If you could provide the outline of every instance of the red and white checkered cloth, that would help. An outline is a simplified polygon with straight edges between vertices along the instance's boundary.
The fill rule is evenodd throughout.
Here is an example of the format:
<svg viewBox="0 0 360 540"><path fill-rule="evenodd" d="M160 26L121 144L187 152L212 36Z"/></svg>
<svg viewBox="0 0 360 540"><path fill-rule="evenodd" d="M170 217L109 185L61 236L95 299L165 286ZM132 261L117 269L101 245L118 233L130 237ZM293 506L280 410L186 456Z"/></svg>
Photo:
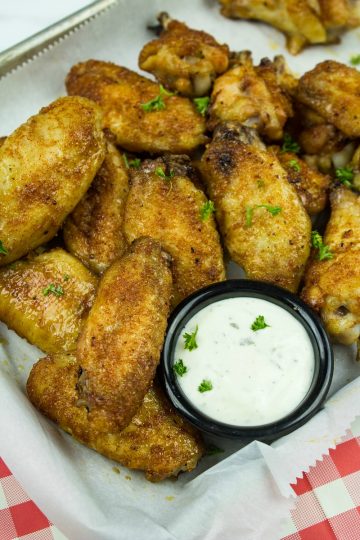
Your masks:
<svg viewBox="0 0 360 540"><path fill-rule="evenodd" d="M286 535L282 540L360 540L360 417L352 426L344 439L307 473L292 486L297 496L294 508L286 527ZM29 498L3 461L0 458L0 540L66 540L65 536L55 527Z"/></svg>

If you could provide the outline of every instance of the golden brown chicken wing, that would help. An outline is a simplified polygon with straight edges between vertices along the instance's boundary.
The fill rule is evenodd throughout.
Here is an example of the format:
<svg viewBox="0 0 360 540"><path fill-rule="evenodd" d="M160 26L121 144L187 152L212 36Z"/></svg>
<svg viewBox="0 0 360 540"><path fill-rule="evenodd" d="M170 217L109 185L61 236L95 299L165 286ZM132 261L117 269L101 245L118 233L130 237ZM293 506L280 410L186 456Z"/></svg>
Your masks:
<svg viewBox="0 0 360 540"><path fill-rule="evenodd" d="M73 356L57 355L40 360L32 369L27 386L27 390L30 401L42 412L82 443L129 468L144 470L148 480L157 481L170 476L175 476L181 471L189 471L193 469L202 455L204 448L200 438L196 431L190 426L172 409L159 387L155 386L148 391L141 406L127 427L122 432L109 423L99 431L93 418L79 398L77 388L79 373L79 365Z"/></svg>
<svg viewBox="0 0 360 540"><path fill-rule="evenodd" d="M260 141L254 129L231 123L219 126L212 142L208 147L202 158L200 167L210 195L215 204L217 218L224 241L232 259L244 268L248 277L271 282L293 291L297 290L310 250L310 237L311 227L310 220L293 187L288 181L286 173L273 153L267 151Z"/></svg>
<svg viewBox="0 0 360 540"><path fill-rule="evenodd" d="M204 118L196 112L194 104L186 98L170 94L157 84L127 69L108 62L91 60L73 66L66 79L67 90L70 95L81 95L94 100L101 106L104 116L104 125L115 135L117 144L129 151L161 153L168 151L174 153L190 152L202 144L206 142Z"/></svg>
<svg viewBox="0 0 360 540"><path fill-rule="evenodd" d="M66 97L59 99L31 118L6 139L0 149L0 176L1 180L0 199L0 266L13 261L52 238L56 233L66 217L73 209L87 190L105 156L105 143L102 131L101 112L96 104L86 99L78 97Z"/></svg>
<svg viewBox="0 0 360 540"><path fill-rule="evenodd" d="M117 258L121 257L127 247L122 230L125 204L128 191L128 170L126 166L126 156L118 151L112 143L107 143L107 153L103 164L89 189L72 213L68 217L65 223L63 232L65 244L68 250L77 257L89 268L98 274L103 272Z"/></svg>
<svg viewBox="0 0 360 540"><path fill-rule="evenodd" d="M345 344L355 343L360 337L360 196L348 189L340 186L331 195L332 213L322 242L329 250L316 251L305 277L305 286L302 292L302 298L314 309L320 313L328 331L338 342Z"/></svg>
<svg viewBox="0 0 360 540"><path fill-rule="evenodd" d="M193 184L189 177L193 174L187 157L172 156L152 161L144 162L142 168L134 173L125 211L124 230L128 243L141 236L147 235L157 239L168 253L172 256L173 262L172 268L174 281L174 305L179 302L194 291L211 283L225 279L225 273L221 247L212 212L212 207L203 192Z"/></svg>
<svg viewBox="0 0 360 540"><path fill-rule="evenodd" d="M74 350L76 341L94 298L97 280L83 265L79 260L59 248L22 260L0 269L0 319L18 334L47 353L66 352Z"/></svg>
<svg viewBox="0 0 360 540"><path fill-rule="evenodd" d="M158 19L163 29L160 38L152 41L144 46L139 57L139 67L145 71L152 73L158 81L170 89L190 97L202 96L209 93L213 82L216 77L228 68L229 52L227 45L221 45L211 36L204 32L190 29L183 23L172 19L164 12L159 15Z"/></svg>
<svg viewBox="0 0 360 540"><path fill-rule="evenodd" d="M133 243L128 253L113 263L100 280L95 300L78 341L76 356L82 371L79 381L79 395L89 409L105 409L107 416L113 416L118 429L123 429L130 421L140 406L147 391L154 377L156 368L159 362L169 311L172 292L172 278L169 266L169 256L163 252L159 243L149 238L140 238Z"/></svg>

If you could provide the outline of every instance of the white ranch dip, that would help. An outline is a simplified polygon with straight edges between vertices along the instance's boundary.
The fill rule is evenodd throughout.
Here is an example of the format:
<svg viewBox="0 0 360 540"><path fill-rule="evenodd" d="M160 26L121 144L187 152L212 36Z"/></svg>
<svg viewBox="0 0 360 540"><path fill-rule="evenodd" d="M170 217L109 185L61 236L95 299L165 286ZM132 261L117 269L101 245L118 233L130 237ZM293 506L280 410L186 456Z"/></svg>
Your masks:
<svg viewBox="0 0 360 540"><path fill-rule="evenodd" d="M309 336L300 322L286 310L268 301L250 297L236 297L215 302L202 309L188 321L179 338L175 349L174 370L181 389L191 403L206 415L224 423L240 426L257 426L277 421L293 411L306 395L312 382L314 371L314 352ZM198 327L195 339L197 347L191 350L185 349L184 333L193 334ZM250 328L257 319L257 331ZM268 326L263 328L265 322Z"/></svg>

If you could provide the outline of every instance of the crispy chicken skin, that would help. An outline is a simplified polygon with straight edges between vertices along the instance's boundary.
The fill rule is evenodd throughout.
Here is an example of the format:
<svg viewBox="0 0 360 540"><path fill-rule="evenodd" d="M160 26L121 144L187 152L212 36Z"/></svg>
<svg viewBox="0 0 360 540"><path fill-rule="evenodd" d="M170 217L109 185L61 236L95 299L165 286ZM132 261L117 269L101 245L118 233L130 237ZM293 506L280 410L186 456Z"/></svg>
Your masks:
<svg viewBox="0 0 360 540"><path fill-rule="evenodd" d="M360 74L358 70L338 62L332 60L328 60L318 64L313 70L307 72L300 78L296 95L296 99L302 104L307 106L324 119L326 123L333 125L349 138L356 138L360 136Z"/></svg>
<svg viewBox="0 0 360 540"><path fill-rule="evenodd" d="M212 130L220 123L226 121L235 121L247 126L256 128L262 134L271 140L280 140L283 136L283 128L286 121L293 114L291 101L285 90L288 81L284 75L284 65L279 62L272 62L265 58L258 67L253 65L250 53L243 52L238 55L237 60L232 68L216 79L211 96L211 102L209 110L210 115L207 127ZM281 73L277 72L281 65Z"/></svg>
<svg viewBox="0 0 360 540"><path fill-rule="evenodd" d="M57 100L31 118L6 139L0 148L0 238L7 253L0 253L0 266L12 262L53 237L67 216L73 209L87 190L105 156L105 142L102 130L102 120L100 108L94 103L86 99L78 97L65 97Z"/></svg>
<svg viewBox="0 0 360 540"><path fill-rule="evenodd" d="M48 252L18 261L7 267L0 269L0 319L18 334L47 353L64 352L73 351L85 318L94 299L97 280L83 265L80 261L59 247ZM57 287L61 287L59 297L50 291L46 292L51 284Z"/></svg>
<svg viewBox="0 0 360 540"><path fill-rule="evenodd" d="M148 480L155 481L161 480L169 476L175 476L181 471L189 471L193 469L204 452L204 448L198 433L173 410L158 386L149 389L139 409L127 427L121 431L110 423L106 423L98 429L91 415L79 399L77 388L79 373L79 365L73 356L56 355L40 360L32 369L27 386L28 397L35 407L82 443L111 459L115 460L128 468L144 470Z"/></svg>
<svg viewBox="0 0 360 540"><path fill-rule="evenodd" d="M195 106L189 99L175 95L169 96L162 92L161 96L164 106L163 110L145 111L142 106L160 95L161 89L159 85L143 77L132 71L108 62L91 60L73 66L66 79L66 87L70 95L82 95L95 101L101 106L104 116L104 126L110 130L115 136L117 144L128 151L160 153L166 152L177 153L188 153L206 142L204 118L196 112Z"/></svg>
<svg viewBox="0 0 360 540"><path fill-rule="evenodd" d="M172 257L173 261L172 267L174 283L174 305L196 290L212 283L225 279L225 271L219 237L212 214L205 220L201 220L201 210L207 201L206 195L189 179L193 173L187 156L170 156L152 161L144 162L141 169L134 172L125 211L124 230L128 242L145 235L155 238ZM161 168L169 179L164 179L156 173Z"/></svg>
<svg viewBox="0 0 360 540"><path fill-rule="evenodd" d="M159 243L149 238L140 238L134 242L127 253L120 259L114 262L101 278L97 291L96 297L79 339L76 357L83 371L79 380L79 394L89 409L105 409L107 415L113 416L118 429L124 429L139 408L154 377L156 368L159 362L169 311L172 292L172 280L169 256L163 252Z"/></svg>
<svg viewBox="0 0 360 540"><path fill-rule="evenodd" d="M211 198L215 203L217 220L226 246L232 259L243 267L249 278L267 281L293 291L297 290L309 253L311 225L310 220L293 187L288 181L286 173L273 153L267 151L254 130L234 123L229 123L218 127L213 140L202 157L200 168ZM269 205L269 209L279 207L273 216L264 205Z"/></svg>
<svg viewBox="0 0 360 540"><path fill-rule="evenodd" d="M315 254L305 276L305 286L302 292L302 297L312 308L320 313L328 331L337 341L346 345L356 342L360 335L360 216L360 196L344 187L339 187L331 195L331 203L332 209L331 216L324 235L323 241L330 249L333 255L332 259L320 261Z"/></svg>
<svg viewBox="0 0 360 540"><path fill-rule="evenodd" d="M125 204L128 191L128 172L123 157L113 144L107 142L107 152L103 164L89 189L72 213L68 217L65 223L63 232L65 244L68 250L77 257L89 268L97 274L101 274L117 258L121 257L127 247L122 230Z"/></svg>
<svg viewBox="0 0 360 540"><path fill-rule="evenodd" d="M144 46L139 57L139 67L145 71L152 73L158 81L168 88L190 97L202 96L208 93L216 76L222 73L227 69L229 60L229 51L227 45L220 45L213 37L206 33L188 28L184 23L171 19L167 13L163 12L158 18L163 30L159 39L155 39Z"/></svg>

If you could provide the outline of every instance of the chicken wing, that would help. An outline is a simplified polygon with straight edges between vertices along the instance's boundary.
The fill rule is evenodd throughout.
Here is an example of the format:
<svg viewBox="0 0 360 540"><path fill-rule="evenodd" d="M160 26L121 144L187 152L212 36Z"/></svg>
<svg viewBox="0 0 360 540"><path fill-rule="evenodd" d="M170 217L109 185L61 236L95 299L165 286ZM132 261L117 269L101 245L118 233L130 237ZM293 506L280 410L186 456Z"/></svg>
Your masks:
<svg viewBox="0 0 360 540"><path fill-rule="evenodd" d="M159 15L158 19L163 30L159 39L154 40L144 46L139 57L139 67L145 71L152 73L158 81L170 89L190 97L202 96L208 94L216 76L222 73L227 69L229 60L229 51L227 45L221 45L210 35L204 32L190 29L183 23L172 19L164 12Z"/></svg>
<svg viewBox="0 0 360 540"><path fill-rule="evenodd" d="M77 388L79 373L79 365L73 356L57 355L39 361L32 369L27 386L28 397L35 407L82 443L129 468L144 470L148 480L155 481L161 480L169 476L175 476L181 471L190 471L195 467L204 450L200 437L195 430L182 419L171 407L158 386L149 389L142 404L129 424L123 431L116 429L111 423L106 425L99 431L87 409L79 399Z"/></svg>
<svg viewBox="0 0 360 540"><path fill-rule="evenodd" d="M12 262L53 237L67 216L73 209L87 190L105 156L105 142L102 130L101 111L95 103L81 97L66 97L59 99L31 118L6 139L0 148L0 177L1 181L0 198L0 266Z"/></svg>
<svg viewBox="0 0 360 540"><path fill-rule="evenodd" d="M172 280L169 256L163 252L158 242L149 238L140 238L133 243L128 253L113 263L101 278L94 303L91 309L78 342L76 357L82 370L78 385L80 397L90 410L103 409L108 417L112 416L119 429L124 429L139 408L154 377L156 368L159 362L169 312L172 289Z"/></svg>
<svg viewBox="0 0 360 540"><path fill-rule="evenodd" d="M65 352L73 351L85 318L94 299L97 280L83 265L79 260L59 248L41 254L18 261L0 270L0 319L18 334L47 353Z"/></svg>
<svg viewBox="0 0 360 540"><path fill-rule="evenodd" d="M104 125L115 135L117 144L128 151L162 153L168 151L174 153L190 152L206 142L204 118L197 112L193 103L187 98L171 95L157 84L127 69L114 64L100 61L91 60L73 66L66 79L67 92L72 95L81 95L94 100L101 106L104 116Z"/></svg>
<svg viewBox="0 0 360 540"><path fill-rule="evenodd" d="M168 156L157 160L144 162L142 168L134 173L126 205L124 225L124 230L128 243L146 234L158 240L173 259L174 299L175 305L194 291L211 283L225 279L225 273L221 246L211 208L207 211L209 204L203 192L193 184L189 177L193 174L189 160L185 157Z"/></svg>
<svg viewBox="0 0 360 540"><path fill-rule="evenodd" d="M310 239L311 225L309 217L301 203L293 186L288 182L286 173L273 153L267 152L254 130L234 123L221 125L216 131L213 141L207 148L201 160L200 168L208 188L209 194L215 204L217 218L224 241L232 259L243 267L249 278L257 279L271 282L293 291L297 290L310 250Z"/></svg>
<svg viewBox="0 0 360 540"><path fill-rule="evenodd" d="M360 335L360 196L348 189L340 186L331 195L331 216L325 232L323 242L329 249L330 255L319 261L319 254L315 255L306 273L305 280L305 286L302 292L302 297L312 308L320 313L328 331L338 342L345 344L350 344L356 342Z"/></svg>
<svg viewBox="0 0 360 540"><path fill-rule="evenodd" d="M126 246L122 228L125 204L128 191L128 171L126 167L126 156L118 151L111 143L107 143L107 153L103 164L89 189L72 213L68 217L65 223L63 232L65 244L68 250L77 257L89 268L96 273L101 274L116 259L124 253Z"/></svg>

